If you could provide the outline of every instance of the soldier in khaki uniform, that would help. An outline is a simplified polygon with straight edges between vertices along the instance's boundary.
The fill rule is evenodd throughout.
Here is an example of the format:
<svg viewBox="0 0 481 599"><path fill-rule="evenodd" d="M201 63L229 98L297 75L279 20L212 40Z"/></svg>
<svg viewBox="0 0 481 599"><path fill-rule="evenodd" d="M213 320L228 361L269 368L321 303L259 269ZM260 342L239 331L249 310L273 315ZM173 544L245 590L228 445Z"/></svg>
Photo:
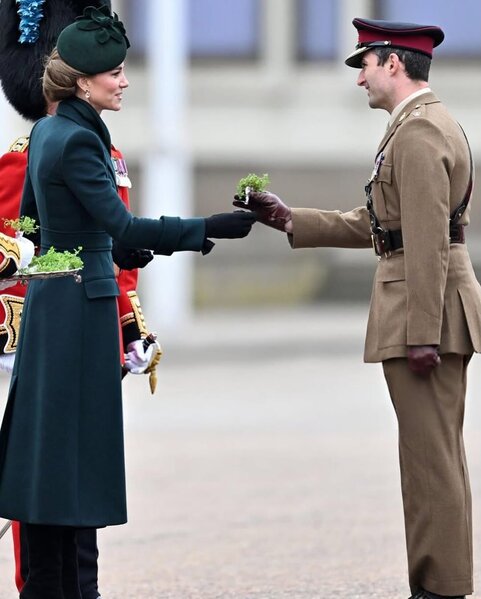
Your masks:
<svg viewBox="0 0 481 599"><path fill-rule="evenodd" d="M399 444L410 584L413 599L463 598L473 592L472 562L471 499L462 434L466 381L466 368L473 351L481 352L481 289L475 277L464 239L464 227L468 224L473 171L469 145L459 124L453 119L428 86L427 81L433 48L443 41L444 33L437 27L354 18L359 35L357 50L346 59L346 65L360 69L357 84L367 90L370 107L386 109L391 115L388 128L378 148L372 175L366 189L368 205L345 213L312 209L291 209L272 193L250 193L248 205L263 223L288 233L292 248L329 247L367 248L372 243L379 260L373 288L365 349L365 362L381 362L399 424Z"/></svg>

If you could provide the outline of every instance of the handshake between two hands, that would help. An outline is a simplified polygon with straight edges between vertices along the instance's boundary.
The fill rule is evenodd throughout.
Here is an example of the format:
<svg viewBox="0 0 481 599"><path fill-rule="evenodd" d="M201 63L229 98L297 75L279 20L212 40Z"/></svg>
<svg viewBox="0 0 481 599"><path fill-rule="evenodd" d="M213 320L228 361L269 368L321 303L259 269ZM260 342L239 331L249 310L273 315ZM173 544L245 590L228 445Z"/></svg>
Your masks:
<svg viewBox="0 0 481 599"><path fill-rule="evenodd" d="M255 212L258 221L268 226L284 232L292 232L292 218L291 209L275 194L265 191L246 191L245 200L238 195L236 195L233 202L234 206Z"/></svg>
<svg viewBox="0 0 481 599"><path fill-rule="evenodd" d="M267 173L261 176L251 173L239 181L237 185L237 193L234 197L234 206L254 212L258 221L268 226L287 233L292 232L292 218L291 209L276 195L265 190L270 181Z"/></svg>
<svg viewBox="0 0 481 599"><path fill-rule="evenodd" d="M242 188L242 194L238 193L234 198L233 205L242 209L229 213L215 214L205 218L205 239L233 239L242 238L248 235L253 225L257 221L281 231L292 232L291 210L279 197L272 193L265 191L260 185L268 182L268 175L261 178L254 175L250 175L239 183L238 191L242 181L258 183L257 189ZM128 270L145 267L153 258L153 253L149 250L144 250L124 247L114 240L112 250L114 263L121 269Z"/></svg>
<svg viewBox="0 0 481 599"><path fill-rule="evenodd" d="M281 231L292 232L291 209L283 203L279 197L269 192L263 191L249 191L244 200L238 195L234 196L233 206L243 209L229 213L216 214L206 218L205 223L206 227L205 232L206 238L238 238L245 237L250 231L253 224L257 221Z"/></svg>

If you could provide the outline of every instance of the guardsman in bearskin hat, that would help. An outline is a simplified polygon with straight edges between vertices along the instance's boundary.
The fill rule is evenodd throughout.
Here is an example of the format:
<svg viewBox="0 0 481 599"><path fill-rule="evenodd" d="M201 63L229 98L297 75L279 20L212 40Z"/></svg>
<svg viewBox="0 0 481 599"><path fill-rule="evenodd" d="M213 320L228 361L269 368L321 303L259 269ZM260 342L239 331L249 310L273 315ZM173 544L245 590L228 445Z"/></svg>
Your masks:
<svg viewBox="0 0 481 599"><path fill-rule="evenodd" d="M51 0L31 2L23 0L0 0L0 79L5 96L16 111L28 121L36 121L55 109L55 105L49 105L43 95L41 81L45 58L55 46L59 33L89 6L111 5L109 2L90 0ZM124 372L149 374L151 389L155 389L156 374L155 368L161 354L158 344L144 341L149 337L136 289L138 275L137 268L144 266L151 260L151 252L126 249L116 244L114 248L114 261L120 265L117 278L120 291L118 302L123 346L126 356ZM15 233L2 219L18 219L27 161L29 138L25 135L13 142L7 153L0 157L0 278L8 276L29 263L34 251L32 242L25 238L13 239ZM0 292L0 367L11 373L17 343L20 319L26 288L24 284L18 283ZM96 599L99 595L97 585L97 549L95 529L84 529L78 533L79 570L82 599ZM16 571L15 578L19 592L29 574L22 524L14 521L12 528L14 540ZM129 189L131 185L125 160L119 150L112 146L112 160L116 176L119 196L129 208Z"/></svg>
<svg viewBox="0 0 481 599"><path fill-rule="evenodd" d="M433 50L445 36L440 27L354 18L353 23L358 33L358 45L345 61L348 66L360 69L357 84L366 90L370 107L385 109L390 115L387 131L379 144L372 174L366 186L367 205L346 213L304 208L290 208L272 193L250 193L248 207L257 212L259 221L287 233L291 247L338 247L373 248L378 259L364 353L366 362L381 362L399 425L399 444L411 599L462 599L473 592L473 568L470 488L463 441L463 423L467 366L473 352L481 352L481 289L476 279L465 243L464 230L468 224L473 182L473 162L465 133L428 86L428 76Z"/></svg>

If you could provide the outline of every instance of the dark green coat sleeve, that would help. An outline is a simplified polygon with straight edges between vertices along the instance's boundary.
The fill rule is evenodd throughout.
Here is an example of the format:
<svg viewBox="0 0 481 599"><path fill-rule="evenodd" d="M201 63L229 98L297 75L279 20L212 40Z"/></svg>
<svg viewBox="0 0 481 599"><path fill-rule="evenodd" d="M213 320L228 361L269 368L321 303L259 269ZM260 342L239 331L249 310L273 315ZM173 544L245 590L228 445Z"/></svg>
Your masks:
<svg viewBox="0 0 481 599"><path fill-rule="evenodd" d="M178 217L161 217L157 219L134 217L126 208L118 196L110 176L105 166L105 157L104 150L97 136L88 130L79 130L69 138L65 146L61 163L62 175L66 184L91 216L114 238L127 247L149 248L158 254L169 255L176 251L192 250L199 251L203 249L205 237L205 220L201 218L182 219Z"/></svg>

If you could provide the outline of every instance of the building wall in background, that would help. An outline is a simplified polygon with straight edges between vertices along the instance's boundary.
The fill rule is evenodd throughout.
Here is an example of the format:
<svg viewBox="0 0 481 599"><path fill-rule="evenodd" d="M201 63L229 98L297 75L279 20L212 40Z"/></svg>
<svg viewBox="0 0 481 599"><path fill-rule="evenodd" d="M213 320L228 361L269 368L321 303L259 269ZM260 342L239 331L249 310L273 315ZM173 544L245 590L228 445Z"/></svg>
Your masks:
<svg viewBox="0 0 481 599"><path fill-rule="evenodd" d="M387 124L388 113L369 109L365 91L356 86L357 71L344 66L343 61L357 41L352 19L358 16L440 24L446 31L446 44L432 63L431 86L465 128L476 157L481 157L481 69L481 37L468 32L479 22L479 1L469 0L461 12L456 7L433 0L423 3L421 14L418 2L379 2L366 0L223 0L189 0L193 8L189 22L191 57L189 77L188 138L185 145L194 166L195 214L206 214L228 209L238 179L249 172L270 173L271 188L292 205L347 210L364 203L363 186L370 173L377 145ZM287 303L337 298L368 299L376 260L370 250L291 250L284 235L257 225L247 242L221 242L210 256L196 258L195 298L197 305L234 305L261 302ZM141 173L139 158L148 146L149 135L146 106L148 80L142 61L142 0L124 0L122 11L133 23L133 51L129 66L131 84L121 116L111 119L115 137ZM469 242L478 269L481 273L481 196L478 185L474 196ZM138 209L142 211L142 198L138 195ZM163 200L159 192L159 211Z"/></svg>
<svg viewBox="0 0 481 599"><path fill-rule="evenodd" d="M480 0L464 0L462 12L456 3L441 3L437 0L395 2L368 0L190 0L189 45L191 51L185 151L194 167L195 214L204 215L229 209L238 179L249 172L270 173L271 188L292 205L347 210L364 203L363 186L371 171L376 148L387 123L388 113L369 109L365 90L356 86L357 71L344 66L343 59L355 46L357 34L351 23L356 16L441 24L446 34L446 43L435 54L430 85L462 124L470 140L479 172L481 152L481 38L479 34ZM291 250L282 234L257 225L247 241L221 242L210 256L196 258L195 293L197 305L234 305L247 303L316 301L334 296L348 299L367 298L376 259L369 250ZM145 0L114 0L114 7L126 25L132 44L127 63L130 87L124 96L124 108L120 114L104 114L114 141L126 154L134 183L132 191L134 210L143 215L143 158L151 145L149 78L143 56L145 36ZM476 266L481 274L481 191L476 187L468 239ZM19 136L29 127L16 119ZM162 192L159 180L159 216L162 212Z"/></svg>

